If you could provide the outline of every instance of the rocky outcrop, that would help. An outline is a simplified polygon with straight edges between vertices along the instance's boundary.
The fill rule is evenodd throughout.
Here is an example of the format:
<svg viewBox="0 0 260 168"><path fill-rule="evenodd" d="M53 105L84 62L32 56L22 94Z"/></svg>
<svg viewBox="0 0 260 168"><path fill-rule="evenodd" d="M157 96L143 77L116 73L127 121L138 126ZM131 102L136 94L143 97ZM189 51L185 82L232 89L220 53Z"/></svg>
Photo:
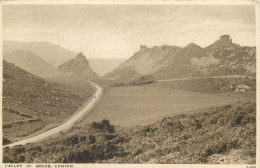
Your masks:
<svg viewBox="0 0 260 168"><path fill-rule="evenodd" d="M71 75L75 77L82 77L90 79L95 78L99 77L98 76L91 68L89 65L89 62L83 54L84 53L79 53L75 58L71 59L58 67L59 71L60 71L67 74Z"/></svg>
<svg viewBox="0 0 260 168"><path fill-rule="evenodd" d="M207 47L203 48L193 43L181 48L181 47L163 45L159 47L155 46L150 48L143 45L140 46L140 50L133 55L130 59L123 63L116 69L105 76L120 81L127 82L144 75L153 75L157 79L163 79L187 77L207 76L230 75L255 75L256 59L255 47L241 47L240 45L233 43L229 35L221 35L217 41Z"/></svg>
<svg viewBox="0 0 260 168"><path fill-rule="evenodd" d="M221 35L220 38L220 40L227 40L231 43L232 43L232 39L230 39L230 35Z"/></svg>

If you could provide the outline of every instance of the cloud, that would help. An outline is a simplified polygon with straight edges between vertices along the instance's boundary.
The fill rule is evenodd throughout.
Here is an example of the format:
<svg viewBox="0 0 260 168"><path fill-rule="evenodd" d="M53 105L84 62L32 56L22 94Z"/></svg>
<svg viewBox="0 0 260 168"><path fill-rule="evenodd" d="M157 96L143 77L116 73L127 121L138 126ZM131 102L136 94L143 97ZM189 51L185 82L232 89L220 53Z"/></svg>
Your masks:
<svg viewBox="0 0 260 168"><path fill-rule="evenodd" d="M143 44L150 46L166 44L184 46L191 42L194 42L204 47L218 39L221 34L230 34L234 42L244 45L255 46L255 21L254 6L211 6L199 5L195 6L171 5L166 6L164 5L8 5L3 5L3 37L5 40L22 41L47 41L58 44L68 49L78 52L83 51L89 57L108 57L112 58L121 57L130 57L138 50L140 45Z"/></svg>

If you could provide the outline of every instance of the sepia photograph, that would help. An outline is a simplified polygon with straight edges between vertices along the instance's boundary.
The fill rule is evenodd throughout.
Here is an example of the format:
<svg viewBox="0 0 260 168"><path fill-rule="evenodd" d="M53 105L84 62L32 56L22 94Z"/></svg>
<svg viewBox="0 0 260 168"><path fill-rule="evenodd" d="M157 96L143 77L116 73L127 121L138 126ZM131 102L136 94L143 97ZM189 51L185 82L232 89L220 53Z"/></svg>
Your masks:
<svg viewBox="0 0 260 168"><path fill-rule="evenodd" d="M170 3L159 1L140 1L141 3L120 3L116 1L105 3L63 3L64 1L37 3L19 3L19 1L6 1L1 4L2 22L2 116L2 164L24 163L33 164L70 164L88 163L111 164L166 164L253 165L257 165L257 120L256 115L257 103L256 58L258 24L259 20L257 13L259 5L256 1L243 1L246 3L201 3L186 2Z"/></svg>

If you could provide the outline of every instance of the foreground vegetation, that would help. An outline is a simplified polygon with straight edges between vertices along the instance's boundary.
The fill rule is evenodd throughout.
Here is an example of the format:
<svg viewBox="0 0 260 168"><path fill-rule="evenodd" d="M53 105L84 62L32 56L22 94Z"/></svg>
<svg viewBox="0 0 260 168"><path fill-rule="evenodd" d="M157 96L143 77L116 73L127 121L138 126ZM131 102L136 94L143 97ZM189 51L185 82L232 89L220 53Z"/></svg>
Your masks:
<svg viewBox="0 0 260 168"><path fill-rule="evenodd" d="M256 147L256 116L255 103L249 103L241 104L241 102L231 106L231 105L208 109L208 110L193 114L183 114L170 117L166 117L160 121L149 125L138 128L133 131L124 131L124 134L130 141L122 145L125 151L131 153L131 154L123 158L114 158L108 162L133 163L172 163L177 164L181 163L185 164L190 163L219 163L223 162L232 163L255 163ZM226 159L216 160L211 158L218 154L217 158L225 155ZM239 159L236 160L232 158L234 151L238 151L236 155Z"/></svg>
<svg viewBox="0 0 260 168"><path fill-rule="evenodd" d="M4 162L18 162L79 163L161 163L195 163L244 163L251 164L255 163L256 151L256 103L248 102L239 102L235 104L212 108L195 113L189 114L181 114L164 118L154 123L142 126L135 126L128 128L115 128L106 120L82 126L77 123L69 133L63 134L56 138L44 142L4 149Z"/></svg>

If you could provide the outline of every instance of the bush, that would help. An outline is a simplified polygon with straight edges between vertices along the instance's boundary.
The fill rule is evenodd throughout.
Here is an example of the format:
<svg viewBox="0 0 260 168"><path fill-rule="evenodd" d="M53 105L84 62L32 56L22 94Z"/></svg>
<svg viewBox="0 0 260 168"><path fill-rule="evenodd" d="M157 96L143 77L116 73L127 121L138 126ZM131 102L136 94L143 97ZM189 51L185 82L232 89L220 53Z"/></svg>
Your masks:
<svg viewBox="0 0 260 168"><path fill-rule="evenodd" d="M101 130L105 130L111 133L114 133L115 131L115 130L114 126L110 124L109 120L104 119L100 122L92 122L91 125L92 128Z"/></svg>
<svg viewBox="0 0 260 168"><path fill-rule="evenodd" d="M249 102L245 103L240 102L232 105L210 108L199 113L189 114L183 114L166 117L157 122L142 126L121 129L117 133L113 133L115 130L108 120L105 119L99 122L92 122L89 127L85 127L78 132L77 135L61 135L61 137L35 145L30 144L24 147L20 146L4 149L4 154L3 161L11 163L23 162L70 163L142 163L146 162L150 163L167 163L182 164L215 163L214 158L222 158L225 154L227 158L232 156L235 150L238 158L242 160L246 157L248 165L255 163L256 153L256 103ZM239 160L234 160L233 163L240 164Z"/></svg>
<svg viewBox="0 0 260 168"><path fill-rule="evenodd" d="M5 137L3 137L3 145L10 144L12 141Z"/></svg>
<svg viewBox="0 0 260 168"><path fill-rule="evenodd" d="M155 80L153 76L151 75L145 75L140 77L139 77L133 80L128 84L131 85L138 85L149 84L155 82Z"/></svg>
<svg viewBox="0 0 260 168"><path fill-rule="evenodd" d="M96 137L91 135L89 135L89 139L92 144L96 142Z"/></svg>

